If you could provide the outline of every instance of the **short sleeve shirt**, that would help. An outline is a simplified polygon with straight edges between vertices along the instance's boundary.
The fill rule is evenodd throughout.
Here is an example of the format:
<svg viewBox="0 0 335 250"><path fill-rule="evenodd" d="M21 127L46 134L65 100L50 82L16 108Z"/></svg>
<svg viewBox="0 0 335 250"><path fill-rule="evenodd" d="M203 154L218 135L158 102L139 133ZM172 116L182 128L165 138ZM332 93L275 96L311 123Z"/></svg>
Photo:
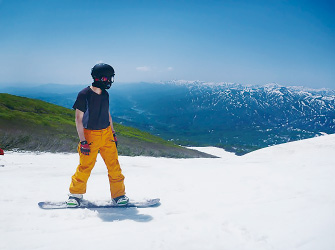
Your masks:
<svg viewBox="0 0 335 250"><path fill-rule="evenodd" d="M100 95L96 93L89 87L88 87L80 91L74 104L73 107L74 110L77 109L84 112L83 120L83 124L84 128L92 130L99 130L104 129L110 126L109 115L109 93L104 89Z"/></svg>

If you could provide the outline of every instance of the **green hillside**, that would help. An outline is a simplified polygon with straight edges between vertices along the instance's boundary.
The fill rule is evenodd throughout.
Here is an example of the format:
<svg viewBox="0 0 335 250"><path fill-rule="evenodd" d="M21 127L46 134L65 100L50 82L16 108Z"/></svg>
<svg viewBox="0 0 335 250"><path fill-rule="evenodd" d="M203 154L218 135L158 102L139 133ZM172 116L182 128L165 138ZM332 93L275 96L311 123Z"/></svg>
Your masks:
<svg viewBox="0 0 335 250"><path fill-rule="evenodd" d="M22 150L35 151L58 152L75 152L78 142L78 137L74 120L74 111L69 109L52 104L39 100L16 96L8 94L0 94L0 147L6 150ZM211 157L208 155L197 151L191 150L178 146L173 143L134 128L128 127L115 123L114 127L118 135L119 142L118 147L119 154L133 156L140 155L182 158L197 157Z"/></svg>

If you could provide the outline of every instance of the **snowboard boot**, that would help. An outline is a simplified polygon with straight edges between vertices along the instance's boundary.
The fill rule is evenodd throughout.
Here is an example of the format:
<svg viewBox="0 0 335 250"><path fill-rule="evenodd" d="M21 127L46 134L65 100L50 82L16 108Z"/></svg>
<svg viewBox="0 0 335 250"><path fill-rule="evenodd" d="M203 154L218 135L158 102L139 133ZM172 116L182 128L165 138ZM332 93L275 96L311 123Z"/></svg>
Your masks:
<svg viewBox="0 0 335 250"><path fill-rule="evenodd" d="M117 197L113 199L115 205L120 206L126 206L129 202L129 198L127 196L123 195L118 197Z"/></svg>
<svg viewBox="0 0 335 250"><path fill-rule="evenodd" d="M74 208L79 207L81 202L83 198L83 195L81 194L69 194L69 197L67 201L67 207L72 208Z"/></svg>

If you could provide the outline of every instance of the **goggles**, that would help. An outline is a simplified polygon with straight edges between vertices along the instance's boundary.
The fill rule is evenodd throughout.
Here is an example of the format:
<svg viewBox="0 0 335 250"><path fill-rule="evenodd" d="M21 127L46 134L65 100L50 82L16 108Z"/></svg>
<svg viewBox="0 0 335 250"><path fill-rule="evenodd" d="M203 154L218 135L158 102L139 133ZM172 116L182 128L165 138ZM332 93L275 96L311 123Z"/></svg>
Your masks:
<svg viewBox="0 0 335 250"><path fill-rule="evenodd" d="M100 78L96 78L93 80L98 81L105 82L109 82L113 83L114 81L114 75L110 77L106 77L104 76L99 79Z"/></svg>

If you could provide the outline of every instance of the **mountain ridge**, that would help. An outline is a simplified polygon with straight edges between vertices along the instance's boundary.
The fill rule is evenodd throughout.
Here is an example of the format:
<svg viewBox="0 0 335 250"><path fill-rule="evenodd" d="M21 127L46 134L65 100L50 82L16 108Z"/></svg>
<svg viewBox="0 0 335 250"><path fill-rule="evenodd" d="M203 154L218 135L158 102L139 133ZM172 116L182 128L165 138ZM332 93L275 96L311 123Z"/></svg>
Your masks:
<svg viewBox="0 0 335 250"><path fill-rule="evenodd" d="M174 127L186 134L192 129L197 136L207 135L200 140L202 144L221 146L227 149L231 145L235 149L254 146L258 148L295 140L313 137L323 132L328 133L335 133L335 96L334 91L325 89L309 91L305 88L285 87L275 84L271 84L263 86L245 86L238 84L207 84L199 81L193 82L181 82L163 83L162 85L148 84L136 88L148 91L141 99L141 91L137 91L137 95L131 95L128 101L128 107L136 107L130 115L128 111L121 112L115 111L115 115L126 123L139 120L137 110L141 110L143 115L149 117L144 123L149 124L150 120L156 121L156 126L172 121ZM194 143L194 138L185 138L190 144ZM165 130L160 127L156 132L160 133ZM177 134L176 138L183 138L182 133ZM164 117L159 116L159 112L164 113Z"/></svg>
<svg viewBox="0 0 335 250"><path fill-rule="evenodd" d="M335 91L330 89L313 89L300 86L293 86L287 87L274 83L263 85L245 85L233 83L220 83L178 80L172 81L152 83L114 84L110 91L111 112L115 121L120 123L138 128L185 146L218 146L237 153L242 154L264 147L291 141L309 138L325 133L332 134L335 130ZM35 93L34 98L43 99L64 106L71 107L76 97L73 88L68 88L69 94L53 94L52 89L45 93Z"/></svg>

